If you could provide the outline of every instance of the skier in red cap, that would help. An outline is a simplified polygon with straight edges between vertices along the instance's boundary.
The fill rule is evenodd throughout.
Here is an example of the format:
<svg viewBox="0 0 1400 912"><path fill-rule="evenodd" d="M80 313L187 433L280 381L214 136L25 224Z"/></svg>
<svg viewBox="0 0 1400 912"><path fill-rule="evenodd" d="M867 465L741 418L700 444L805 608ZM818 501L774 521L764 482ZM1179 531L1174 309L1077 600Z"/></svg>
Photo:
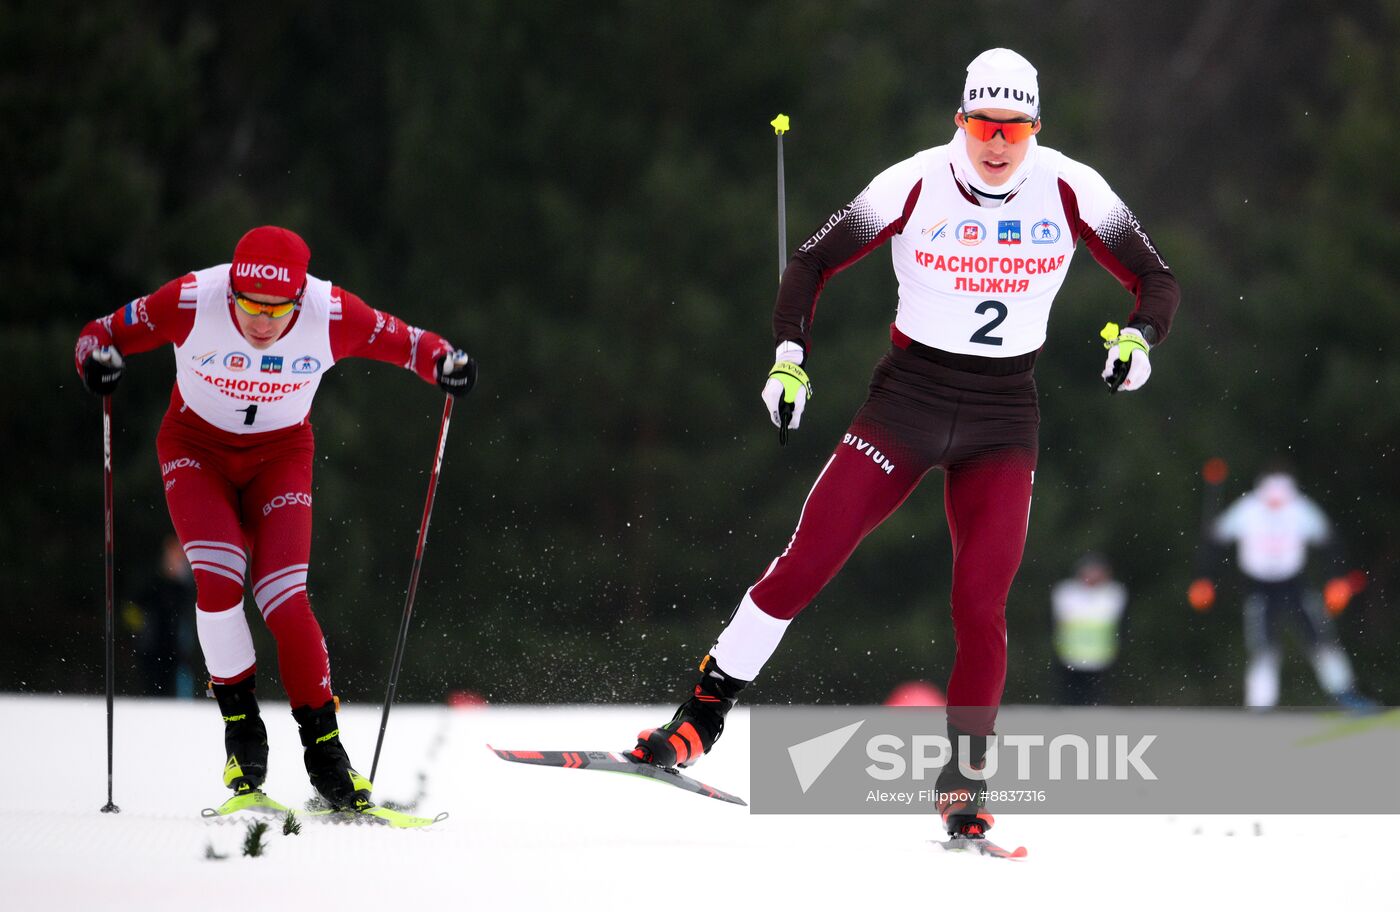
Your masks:
<svg viewBox="0 0 1400 912"><path fill-rule="evenodd" d="M477 377L477 362L436 334L409 325L330 282L307 274L311 251L301 237L286 228L263 226L247 232L236 246L232 262L192 272L84 326L76 343L75 365L86 386L95 394L110 395L122 375L124 357L168 344L175 346L176 383L156 440L168 509L195 576L198 638L225 725L225 784L239 796L258 792L267 772L268 743L255 694L255 654L243 606L246 576L258 609L277 643L281 678L300 729L306 767L313 786L333 807L353 810L370 806L371 783L354 770L339 737L326 645L307 596L312 507L313 432L307 416L322 376L340 359L359 357L399 364L456 396L470 391Z"/></svg>

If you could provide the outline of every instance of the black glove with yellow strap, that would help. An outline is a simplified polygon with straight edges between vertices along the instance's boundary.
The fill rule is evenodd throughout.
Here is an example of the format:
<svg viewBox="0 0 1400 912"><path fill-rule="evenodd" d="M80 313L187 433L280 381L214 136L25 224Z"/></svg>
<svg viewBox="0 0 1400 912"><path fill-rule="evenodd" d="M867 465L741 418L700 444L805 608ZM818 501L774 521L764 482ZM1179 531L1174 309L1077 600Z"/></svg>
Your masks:
<svg viewBox="0 0 1400 912"><path fill-rule="evenodd" d="M761 395L767 407L771 419L779 431L780 444L786 444L788 429L798 429L807 400L812 397L812 386L806 373L801 366L804 355L802 347L794 342L782 342L777 349L777 361L771 369Z"/></svg>

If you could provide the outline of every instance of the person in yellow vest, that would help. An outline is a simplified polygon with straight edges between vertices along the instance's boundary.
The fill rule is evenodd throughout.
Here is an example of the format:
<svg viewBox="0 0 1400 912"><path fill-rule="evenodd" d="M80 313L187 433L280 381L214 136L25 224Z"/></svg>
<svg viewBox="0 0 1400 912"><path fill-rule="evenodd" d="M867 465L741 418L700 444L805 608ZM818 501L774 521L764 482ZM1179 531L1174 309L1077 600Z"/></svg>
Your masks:
<svg viewBox="0 0 1400 912"><path fill-rule="evenodd" d="M1055 648L1060 667L1061 702L1066 705L1098 705L1104 700L1106 673L1117 657L1118 629L1127 601L1127 590L1123 584L1113 579L1111 567L1102 555L1090 553L1082 557L1076 565L1074 577L1057 583L1051 593Z"/></svg>

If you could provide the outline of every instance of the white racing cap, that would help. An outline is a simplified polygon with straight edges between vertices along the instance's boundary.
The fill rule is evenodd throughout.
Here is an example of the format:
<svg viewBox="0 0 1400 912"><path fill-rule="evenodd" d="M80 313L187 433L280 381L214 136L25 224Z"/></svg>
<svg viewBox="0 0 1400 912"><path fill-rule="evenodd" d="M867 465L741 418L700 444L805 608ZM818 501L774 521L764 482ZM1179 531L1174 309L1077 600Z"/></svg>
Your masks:
<svg viewBox="0 0 1400 912"><path fill-rule="evenodd" d="M967 67L967 77L962 98L962 110L966 112L989 108L1013 110L1038 119L1040 110L1037 71L1027 59L1014 51L1003 48L995 48L986 51L976 57Z"/></svg>

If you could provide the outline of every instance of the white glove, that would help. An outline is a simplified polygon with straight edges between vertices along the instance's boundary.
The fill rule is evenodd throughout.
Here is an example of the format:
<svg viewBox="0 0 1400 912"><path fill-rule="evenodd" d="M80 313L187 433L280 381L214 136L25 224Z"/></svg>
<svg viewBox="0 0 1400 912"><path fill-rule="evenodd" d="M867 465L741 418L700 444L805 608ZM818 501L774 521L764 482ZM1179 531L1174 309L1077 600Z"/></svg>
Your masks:
<svg viewBox="0 0 1400 912"><path fill-rule="evenodd" d="M761 396L774 426L784 431L780 405L785 399L793 408L787 424L788 429L798 429L807 399L811 393L811 386L800 366L804 358L804 350L796 342L786 341L777 346L775 356L776 362L762 391ZM796 371L781 369L784 364L797 367Z"/></svg>
<svg viewBox="0 0 1400 912"><path fill-rule="evenodd" d="M1100 333L1104 340L1107 356L1104 369L1101 375L1111 392L1136 390L1144 386L1151 374L1148 344L1140 331L1133 328L1127 328L1120 331L1117 324L1108 323Z"/></svg>

